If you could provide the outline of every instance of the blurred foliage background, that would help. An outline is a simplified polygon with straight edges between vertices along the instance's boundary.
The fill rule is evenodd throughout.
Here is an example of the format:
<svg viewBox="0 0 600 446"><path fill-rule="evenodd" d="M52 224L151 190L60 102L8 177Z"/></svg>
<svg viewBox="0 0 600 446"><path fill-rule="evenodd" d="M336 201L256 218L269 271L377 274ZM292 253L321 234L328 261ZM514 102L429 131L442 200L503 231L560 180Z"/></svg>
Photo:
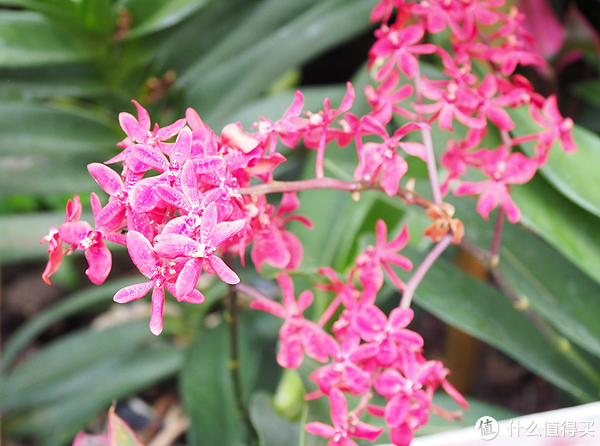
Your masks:
<svg viewBox="0 0 600 446"><path fill-rule="evenodd" d="M118 288L137 281L136 272L122 249L107 283L93 288L86 282L80 255L66 258L50 289L40 280L47 253L39 243L50 227L63 221L65 201L77 192L85 202L91 191L102 193L85 168L88 163L104 161L119 152L115 144L124 137L117 120L118 112L134 110L131 99L140 101L160 125L170 124L192 106L217 133L226 123L240 121L246 130L261 116L277 120L293 99L293 91L300 86L306 97L305 110L318 111L327 95L336 107L345 93L345 81L351 78L359 95L352 111L358 115L369 110L360 92L370 80L364 65L374 26L367 21L376 0L1 0L0 5L0 262L2 277L2 346L0 365L0 406L3 437L11 444L63 445L71 442L79 429L100 430L105 411L114 399L146 441L161 427L148 428L148 419L164 422L162 408L179 401L190 420L189 431L179 440L191 445L231 445L257 441L262 445L323 444L323 439L300 433L305 420L328 419L326 402L303 403L311 368L308 360L299 371L282 373L274 361L279 323L271 316L248 311L242 295L239 318L242 398L247 415L237 410L229 369L227 290L223 283L202 283L207 300L204 305L173 304L165 306L165 333L156 339L148 330L149 305L146 301L119 307L110 300ZM600 400L600 137L600 69L598 0L553 0L552 7L565 32L560 47L547 54L549 69L521 71L545 94L557 93L563 114L574 117L579 154L570 157L555 149L548 163L530 184L514 187L514 198L523 213L522 224L505 228L500 269L514 293L506 297L485 274L474 274L477 263L455 248L436 263L418 289L416 329L433 342L426 351L442 356L468 376L460 389L471 395L486 396L482 350L473 337L503 352L499 363L487 364L496 375L511 375L515 362L555 386L554 404L567 405ZM297 289L309 287L319 266L330 265L342 273L360 250L373 241L374 222L381 217L396 231L406 222L412 235L406 254L417 264L431 246L419 235L429 223L421 211L373 192L364 194L358 203L341 191L309 191L301 193L302 213L315 222L315 230L293 227L305 245L305 260L294 278ZM475 200L448 198L465 224L467 240L486 249L490 244L494 223L484 221L474 212ZM337 150L333 147L327 151L326 175L350 179L357 159L352 148ZM310 153L296 149L278 174L283 178L312 177L315 163ZM473 404L462 425L471 425L483 414L502 419L513 413L470 398ZM243 280L276 297L273 283L248 268L239 270ZM409 160L418 189L427 194L426 171L419 161ZM533 124L525 109L515 111L516 134L528 132ZM380 297L379 305L390 310L399 299L391 288ZM452 133L434 131L434 145L441 153ZM332 296L316 291L315 316L324 309ZM459 427L434 419L422 433ZM517 394L532 388L531 381L515 379ZM442 75L434 64L422 69L431 78ZM461 331L451 331L432 322L432 315ZM500 141L492 133L486 141L491 148Z"/></svg>

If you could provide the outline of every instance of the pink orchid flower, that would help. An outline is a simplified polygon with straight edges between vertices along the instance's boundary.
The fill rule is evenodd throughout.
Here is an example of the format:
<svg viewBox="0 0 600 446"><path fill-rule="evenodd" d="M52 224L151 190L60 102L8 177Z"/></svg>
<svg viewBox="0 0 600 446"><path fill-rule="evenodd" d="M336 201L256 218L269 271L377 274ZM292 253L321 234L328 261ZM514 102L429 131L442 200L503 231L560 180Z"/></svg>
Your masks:
<svg viewBox="0 0 600 446"><path fill-rule="evenodd" d="M491 179L480 182L461 182L454 190L454 194L458 196L465 195L479 195L477 206L477 211L483 218L487 220L491 211L499 205L506 213L510 222L516 223L520 220L521 212L510 196L508 184L523 184L532 179L538 167L537 160L528 158L520 153L511 153L507 147L501 146L494 150L483 149L471 155L480 159L482 171Z"/></svg>
<svg viewBox="0 0 600 446"><path fill-rule="evenodd" d="M329 438L328 446L358 446L356 442L350 438L366 439L372 442L376 440L383 432L384 428L378 428L369 424L360 421L354 416L348 412L347 400L341 391L336 388L332 388L329 397L331 408L331 418L333 422L333 426L318 422L307 423L305 427L306 431L312 434L321 436L325 438Z"/></svg>
<svg viewBox="0 0 600 446"><path fill-rule="evenodd" d="M283 294L283 305L267 299L256 300L249 304L251 308L270 313L285 320L280 330L279 336L281 345L277 358L278 364L285 368L294 369L301 365L305 353L311 358L321 362L326 362L329 358L330 345L333 340L330 335L326 334L321 327L303 317L304 310L310 306L313 300L313 291L303 291L296 302L294 294L294 286L290 276L279 272L277 279Z"/></svg>
<svg viewBox="0 0 600 446"><path fill-rule="evenodd" d="M114 301L120 303L126 303L144 297L152 288L152 310L150 322L150 330L157 336L162 332L163 326L162 316L165 297L165 288L180 301L195 303L200 303L204 301L204 295L194 288L195 284L183 294L177 292L175 283L182 271L181 262L172 261L158 255L146 237L137 231L129 231L127 238L128 251L133 262L143 275L150 279L148 282L125 287L115 294Z"/></svg>

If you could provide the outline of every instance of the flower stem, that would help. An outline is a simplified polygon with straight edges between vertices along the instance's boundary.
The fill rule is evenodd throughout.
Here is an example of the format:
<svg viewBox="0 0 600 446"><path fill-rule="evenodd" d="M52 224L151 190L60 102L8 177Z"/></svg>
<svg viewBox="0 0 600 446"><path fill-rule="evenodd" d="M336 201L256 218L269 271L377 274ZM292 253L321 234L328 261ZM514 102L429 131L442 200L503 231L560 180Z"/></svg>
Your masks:
<svg viewBox="0 0 600 446"><path fill-rule="evenodd" d="M434 204L438 204L442 203L442 196L439 182L431 133L430 129L423 129L422 127L421 132L423 143L426 149L427 155L427 166ZM415 91L417 104L423 104L422 90L422 86L420 74L420 69L417 63L417 71L415 75ZM424 118L421 113L417 112L419 122L425 122Z"/></svg>
<svg viewBox="0 0 600 446"><path fill-rule="evenodd" d="M249 416L249 412L243 400L243 393L240 372L240 360L238 342L239 333L238 330L239 325L238 302L236 289L232 286L229 291L227 300L229 331L230 351L229 368L235 402L238 412L243 422L247 427L250 439L250 444L254 445L258 443L257 438L257 434L254 429Z"/></svg>
<svg viewBox="0 0 600 446"><path fill-rule="evenodd" d="M503 209L499 207L497 215L494 234L490 251L491 256L490 261L490 267L494 268L498 265L499 261L499 252L500 244L502 233L505 217L505 213Z"/></svg>
<svg viewBox="0 0 600 446"><path fill-rule="evenodd" d="M403 292L400 304L400 308L409 308L415 291L417 287L427 272L433 264L444 251L452 242L452 234L449 233L429 252L407 283Z"/></svg>

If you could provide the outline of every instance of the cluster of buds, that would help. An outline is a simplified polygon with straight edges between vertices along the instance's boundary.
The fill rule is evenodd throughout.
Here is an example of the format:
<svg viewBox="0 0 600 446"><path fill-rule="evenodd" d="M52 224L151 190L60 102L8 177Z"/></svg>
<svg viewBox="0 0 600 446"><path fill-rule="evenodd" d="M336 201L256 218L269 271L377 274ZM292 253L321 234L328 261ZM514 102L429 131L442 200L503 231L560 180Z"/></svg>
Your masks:
<svg viewBox="0 0 600 446"><path fill-rule="evenodd" d="M188 109L185 118L163 128L153 127L147 111L135 101L138 117L122 112L118 118L127 137L117 145L124 150L105 164L91 163L87 170L110 197L104 208L96 194L90 198L96 227L79 220L82 211L79 196L68 202L65 222L45 237L50 258L43 276L45 282L58 268L64 254L83 249L90 268L85 272L96 285L105 281L111 269L111 255L104 241L125 244L133 262L148 281L121 289L113 299L121 304L143 297L152 290L151 332L161 334L165 289L181 302L201 303L205 297L195 288L203 270L234 286L241 279L221 257L227 252L244 262L246 247L258 272L264 263L287 271L298 268L304 251L298 238L286 229L288 221L297 220L310 227L310 221L294 213L300 205L295 192L312 188L336 188L354 192L372 188L424 207L433 224L424 231L437 244L405 285L391 266L412 270L411 261L397 253L409 241L406 227L388 243L386 225L381 219L376 226L377 242L358 256L344 283L330 267L320 270L332 283L319 286L336 294L317 324L302 317L314 296L307 290L295 299L291 278L282 273L277 277L283 292L283 305L268 299L256 299L251 306L285 319L280 334L281 346L277 358L280 365L292 369L301 365L305 354L324 364L310 376L319 388L309 398L327 396L330 402L333 426L317 422L307 424L307 431L331 439L329 445L355 445L351 437L375 440L383 430L359 420L365 411L385 419L393 444L407 446L432 411L449 419L457 416L432 404L433 393L440 385L464 408L467 402L446 379L448 372L439 361L427 361L423 355L423 338L406 328L414 316L409 304L414 290L431 264L451 242L459 243L464 233L462 223L454 217L454 209L441 198L453 187L455 195L479 195L477 210L485 219L499 204L511 222L520 220L520 211L510 197L510 184L524 184L547 161L550 148L558 141L568 153L577 149L571 135L573 121L560 115L555 97L542 98L522 76L513 73L517 65L540 65L545 62L531 50L531 37L522 27L523 16L513 6L508 14L497 11L505 0L431 0L426 1L381 0L372 12L372 21L382 21L369 56L369 66L377 85L364 89L371 111L361 118L349 112L356 96L351 83L338 109L332 108L328 97L319 113L304 111L301 91L277 122L261 118L249 131L236 122L224 127L219 136L205 124L194 110ZM277 151L278 143L294 149L301 139L306 148L317 150L315 180L285 183L274 181L273 170L286 159ZM340 147L355 142L359 160L353 183L324 177L325 147L334 140ZM420 158L428 164L434 202L418 197L410 187L400 188L400 181L409 169L404 154ZM465 140L450 140L441 161L448 173L441 187L438 182L430 130L436 120L440 129L452 131L456 121L467 127ZM527 106L541 131L513 139L509 133L516 126L506 109ZM403 295L401 305L386 316L374 303L384 281L384 272ZM446 80L430 80L420 74L418 56L440 57ZM502 135L502 145L491 150L479 147L492 123ZM423 41L426 35L450 30L450 50ZM490 179L480 182L463 181L468 167L478 169ZM534 141L536 154L531 158L513 150L513 146ZM471 70L473 61L490 66L490 73L481 79ZM395 115L410 121L390 134L387 129ZM284 192L277 208L266 201L265 193ZM374 392L388 400L384 408L370 403ZM349 412L346 394L361 397L357 406ZM413 131L421 132L423 143L402 140ZM105 165L123 163L120 174ZM485 37L480 25L497 30Z"/></svg>

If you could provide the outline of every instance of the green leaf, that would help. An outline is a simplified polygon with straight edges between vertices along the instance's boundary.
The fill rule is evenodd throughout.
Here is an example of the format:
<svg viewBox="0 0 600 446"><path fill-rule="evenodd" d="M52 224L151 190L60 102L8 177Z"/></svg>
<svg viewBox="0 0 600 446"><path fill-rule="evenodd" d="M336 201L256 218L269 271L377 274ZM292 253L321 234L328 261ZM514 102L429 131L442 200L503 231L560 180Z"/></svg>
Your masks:
<svg viewBox="0 0 600 446"><path fill-rule="evenodd" d="M80 65L66 66L52 66L9 69L0 70L0 78L4 80L0 84L0 97L12 100L17 99L30 100L60 97L96 97L109 94L109 88L101 82L97 73L89 67Z"/></svg>
<svg viewBox="0 0 600 446"><path fill-rule="evenodd" d="M417 303L444 321L499 349L532 371L572 394L581 401L595 401L599 396L600 377L596 372L589 373L588 366L573 362L571 355L577 354L572 346L567 346L554 337L548 338L539 331L526 314L514 307L506 296L490 286L462 272L443 259L438 259L416 290L415 299ZM424 256L408 246L402 253L418 265ZM401 278L407 279L408 274L397 269Z"/></svg>
<svg viewBox="0 0 600 446"><path fill-rule="evenodd" d="M84 391L86 387L90 387L115 365L110 361L117 361L120 355L133 353L137 347L154 338L148 328L147 321L136 321L136 322L100 330L92 329L85 329L63 337L49 345L27 360L17 366L0 385L0 406L2 410L22 408L62 397L66 397L76 391ZM107 366L99 366L111 363L107 371ZM39 379L42 372L44 380Z"/></svg>
<svg viewBox="0 0 600 446"><path fill-rule="evenodd" d="M3 348L2 355L0 359L0 376L4 373L19 353L32 341L54 323L65 318L97 305L111 302L115 293L124 287L139 282L138 278L134 279L128 278L106 283L100 286L95 286L73 294L44 311L35 317L29 320L14 333Z"/></svg>
<svg viewBox="0 0 600 446"><path fill-rule="evenodd" d="M575 125L573 129L573 137L579 148L578 152L574 154L568 154L563 151L559 143L555 144L551 150L547 164L540 169L543 176L562 194L577 204L600 218L600 174L597 167L600 163L600 137L584 128ZM514 134L518 136L539 132L540 128L531 117L526 106L510 111L511 116L517 125ZM530 157L536 153L532 143L523 145L523 149Z"/></svg>
<svg viewBox="0 0 600 446"><path fill-rule="evenodd" d="M182 349L176 345L160 343L159 344L142 350L125 352L120 355L115 354L109 357L110 368L105 366L103 361L89 363L85 372L88 379L95 379L87 382L80 378L72 393L43 406L38 406L31 411L10 413L3 417L3 426L10 435L29 436L35 435L41 437L43 446L47 446L71 442L76 433L87 425L92 417L100 411L104 412L112 401L126 397L174 374L181 368L183 360ZM104 374L88 372L104 369ZM97 343L91 349L104 346ZM121 337L121 344L125 343Z"/></svg>
<svg viewBox="0 0 600 446"><path fill-rule="evenodd" d="M59 64L79 62L88 60L93 56L84 47L71 40L61 33L49 20L39 13L26 11L16 11L0 10L0 45L3 49L0 53L0 67L20 67L53 64Z"/></svg>
<svg viewBox="0 0 600 446"><path fill-rule="evenodd" d="M300 431L304 427L298 422L293 423L283 418L274 410L271 396L265 392L257 392L252 397L249 409L251 421L258 435L260 446L298 446L300 437Z"/></svg>
<svg viewBox="0 0 600 446"><path fill-rule="evenodd" d="M597 322L600 318L600 285L592 280L543 241L518 227L510 228L504 232L500 266L507 278L532 306L566 336L581 347L600 357L600 326Z"/></svg>
<svg viewBox="0 0 600 446"><path fill-rule="evenodd" d="M77 2L70 0L2 0L2 4L8 6L16 6L40 12L48 16L70 21L76 21L78 15L77 12Z"/></svg>
<svg viewBox="0 0 600 446"><path fill-rule="evenodd" d="M280 28L236 57L218 65L205 75L199 78L192 76L196 83L189 89L187 99L189 104L197 109L209 125L226 117L240 106L258 95L283 73L332 47L365 30L371 25L368 20L369 12L374 4L372 0L355 0L346 4L340 0L329 0L318 4L291 22Z"/></svg>
<svg viewBox="0 0 600 446"><path fill-rule="evenodd" d="M77 107L62 108L46 106L27 102L12 101L8 102L0 102L0 133L4 136L0 141L0 156L21 157L32 155L73 155L79 153L85 153L89 156L98 157L98 161L103 161L103 157L112 156L116 144L120 139L114 127L108 125L84 109Z"/></svg>
<svg viewBox="0 0 600 446"><path fill-rule="evenodd" d="M242 442L245 437L245 429L244 424L236 408L232 384L228 365L229 361L228 333L226 324L222 323L215 328L203 331L187 352L186 359L181 373L180 384L183 403L191 422L188 438L189 443L197 446L206 444L211 446L228 445Z"/></svg>
<svg viewBox="0 0 600 446"><path fill-rule="evenodd" d="M541 177L537 176L527 184L514 188L511 194L515 202L522 211L522 223L531 229L578 267L600 283L600 219L590 214L566 198L551 187Z"/></svg>
<svg viewBox="0 0 600 446"><path fill-rule="evenodd" d="M131 30L125 39L132 39L147 35L177 24L204 7L209 0L127 0L120 2L132 15L133 19Z"/></svg>

